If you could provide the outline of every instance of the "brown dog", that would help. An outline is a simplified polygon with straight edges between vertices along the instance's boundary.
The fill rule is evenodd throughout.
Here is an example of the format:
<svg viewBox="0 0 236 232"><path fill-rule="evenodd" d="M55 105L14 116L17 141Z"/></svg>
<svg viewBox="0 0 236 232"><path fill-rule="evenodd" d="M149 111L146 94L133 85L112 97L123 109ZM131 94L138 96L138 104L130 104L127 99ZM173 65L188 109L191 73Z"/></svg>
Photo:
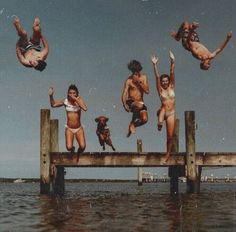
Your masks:
<svg viewBox="0 0 236 232"><path fill-rule="evenodd" d="M107 125L108 118L104 116L100 116L95 119L95 122L97 122L97 128L96 133L99 139L99 141L100 145L104 148L102 149L105 150L105 143L110 146L111 146L112 150L115 151L115 147L114 149L110 136L110 131L108 126Z"/></svg>

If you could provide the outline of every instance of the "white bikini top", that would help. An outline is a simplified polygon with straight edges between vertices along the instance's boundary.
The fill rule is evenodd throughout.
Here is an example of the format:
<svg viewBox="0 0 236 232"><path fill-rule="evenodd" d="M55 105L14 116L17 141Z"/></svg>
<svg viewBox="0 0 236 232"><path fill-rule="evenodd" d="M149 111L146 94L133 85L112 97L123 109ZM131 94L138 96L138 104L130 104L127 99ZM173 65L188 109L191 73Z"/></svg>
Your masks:
<svg viewBox="0 0 236 232"><path fill-rule="evenodd" d="M73 105L69 104L69 103L68 99L65 99L64 101L64 105L67 112L76 112L80 111L80 107L77 105Z"/></svg>
<svg viewBox="0 0 236 232"><path fill-rule="evenodd" d="M160 97L162 101L169 100L174 100L175 98L175 92L172 90L170 90L166 93L168 94L164 94L162 93L161 92Z"/></svg>

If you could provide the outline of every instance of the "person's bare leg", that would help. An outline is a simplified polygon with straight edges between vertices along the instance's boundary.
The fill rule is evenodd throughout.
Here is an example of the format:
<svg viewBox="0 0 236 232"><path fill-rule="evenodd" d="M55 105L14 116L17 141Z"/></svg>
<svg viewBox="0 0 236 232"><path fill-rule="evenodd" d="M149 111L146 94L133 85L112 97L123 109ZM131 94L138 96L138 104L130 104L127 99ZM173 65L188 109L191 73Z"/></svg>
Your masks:
<svg viewBox="0 0 236 232"><path fill-rule="evenodd" d="M41 33L40 20L37 16L34 20L33 27L33 33L31 39L30 39L33 44L38 44L40 43Z"/></svg>
<svg viewBox="0 0 236 232"><path fill-rule="evenodd" d="M81 127L79 131L78 130L75 136L76 136L76 139L79 145L79 147L77 151L77 164L79 164L79 155L84 151L86 147L86 143L85 138L83 127Z"/></svg>
<svg viewBox="0 0 236 232"><path fill-rule="evenodd" d="M171 32L171 36L176 40L178 41L182 38L184 29L190 29L190 25L192 24L190 24L186 21L184 21L179 28L177 32L173 31Z"/></svg>
<svg viewBox="0 0 236 232"><path fill-rule="evenodd" d="M19 18L17 16L15 18L14 16L14 20L13 23L16 29L17 33L18 34L20 38L20 42L23 43L28 41L27 34L27 33L22 26Z"/></svg>
<svg viewBox="0 0 236 232"><path fill-rule="evenodd" d="M167 152L165 157L164 162L167 162L170 156L170 154L172 150L173 144L173 140L175 125L175 115L170 115L172 116L169 116L166 120L167 137Z"/></svg>
<svg viewBox="0 0 236 232"><path fill-rule="evenodd" d="M128 137L132 134L135 134L136 130L135 126L133 121L131 121L129 125L128 132L126 137Z"/></svg>
<svg viewBox="0 0 236 232"><path fill-rule="evenodd" d="M160 130L161 132L163 124L164 120L165 110L166 109L162 108L157 111L158 122L157 126L159 132Z"/></svg>
<svg viewBox="0 0 236 232"><path fill-rule="evenodd" d="M67 150L73 153L75 148L73 145L74 135L70 130L71 129L66 128L65 131L66 147Z"/></svg>

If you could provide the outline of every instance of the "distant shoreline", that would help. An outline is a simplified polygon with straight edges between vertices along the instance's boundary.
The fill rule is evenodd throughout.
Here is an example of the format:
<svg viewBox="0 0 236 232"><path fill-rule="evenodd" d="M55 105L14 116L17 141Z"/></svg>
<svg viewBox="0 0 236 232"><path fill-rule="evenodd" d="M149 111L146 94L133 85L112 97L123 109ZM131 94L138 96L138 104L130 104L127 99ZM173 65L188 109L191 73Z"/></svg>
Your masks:
<svg viewBox="0 0 236 232"><path fill-rule="evenodd" d="M65 182L71 183L82 182L137 182L137 180L130 180L114 179L65 179ZM16 180L23 180L25 184L26 183L35 183L33 182L39 183L40 181L40 179L38 178L0 178L0 183L11 183L15 181Z"/></svg>
<svg viewBox="0 0 236 232"><path fill-rule="evenodd" d="M70 183L90 182L92 183L95 182L114 182L112 183L119 182L137 182L137 180L133 179L132 180L116 179L65 179L65 182ZM15 181L17 180L22 180L22 182L20 181L17 183L37 183L41 182L39 178L0 178L0 183L16 183ZM236 182L236 180L234 179L230 179L226 181L225 178L219 178L219 179L212 181L210 180L206 181L202 181L202 183L223 183L221 182L227 183L231 183ZM143 181L143 183L168 183L169 181L168 177L167 179L163 180L164 179L157 179L154 181L147 181L149 182ZM183 181L178 181L181 182Z"/></svg>

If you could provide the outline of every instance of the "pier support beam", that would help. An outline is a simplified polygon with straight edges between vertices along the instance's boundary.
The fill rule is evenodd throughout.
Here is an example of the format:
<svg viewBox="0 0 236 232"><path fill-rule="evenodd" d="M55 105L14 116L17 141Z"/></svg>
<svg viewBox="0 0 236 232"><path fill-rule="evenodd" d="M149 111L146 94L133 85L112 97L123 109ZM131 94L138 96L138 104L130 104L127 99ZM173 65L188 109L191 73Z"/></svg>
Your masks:
<svg viewBox="0 0 236 232"><path fill-rule="evenodd" d="M138 168L138 185L141 186L142 184L142 178L143 168L139 167ZM138 139L137 142L137 151L138 153L142 152L142 140Z"/></svg>
<svg viewBox="0 0 236 232"><path fill-rule="evenodd" d="M201 168L196 165L195 141L195 130L196 126L195 121L195 112L193 111L186 111L185 114L185 126L186 146L186 154L187 174L187 192L190 193L199 193L200 191L200 186Z"/></svg>
<svg viewBox="0 0 236 232"><path fill-rule="evenodd" d="M184 167L180 166L169 166L168 170L168 174L170 178L170 193L173 194L177 194L179 192L178 181L178 177L181 176L181 169L182 171ZM179 152L179 119L176 119L175 122L175 127L174 136L173 140L174 139L173 143L172 152L177 153Z"/></svg>
<svg viewBox="0 0 236 232"><path fill-rule="evenodd" d="M56 194L63 195L65 190L64 177L64 166L58 166L54 168L55 172L53 177L52 175L52 183L53 193ZM50 120L50 152L59 152L59 139L58 120L56 119L52 119L54 120ZM52 166L54 163L54 162L52 159L51 162Z"/></svg>
<svg viewBox="0 0 236 232"><path fill-rule="evenodd" d="M49 194L50 192L50 171L49 173L50 165L50 154L49 156L50 150L50 110L46 109L41 109L40 120L40 193L43 194Z"/></svg>

